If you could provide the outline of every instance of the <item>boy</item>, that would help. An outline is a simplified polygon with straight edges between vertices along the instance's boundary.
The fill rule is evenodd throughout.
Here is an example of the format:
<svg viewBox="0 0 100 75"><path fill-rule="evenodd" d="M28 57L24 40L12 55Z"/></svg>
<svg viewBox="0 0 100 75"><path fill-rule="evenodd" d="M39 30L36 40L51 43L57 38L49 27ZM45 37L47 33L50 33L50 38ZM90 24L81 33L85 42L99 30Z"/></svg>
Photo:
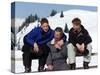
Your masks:
<svg viewBox="0 0 100 75"><path fill-rule="evenodd" d="M69 33L68 46L67 44L68 50L68 57L71 71L72 69L73 71L76 67L75 59L76 53L77 52L79 52L84 55L84 64L83 62L84 69L88 69L90 67L88 65L90 61L91 57L91 51L92 49L91 44L92 40L88 32L84 27L85 26L81 25L81 20L78 18L74 18L72 21L73 26L70 30Z"/></svg>

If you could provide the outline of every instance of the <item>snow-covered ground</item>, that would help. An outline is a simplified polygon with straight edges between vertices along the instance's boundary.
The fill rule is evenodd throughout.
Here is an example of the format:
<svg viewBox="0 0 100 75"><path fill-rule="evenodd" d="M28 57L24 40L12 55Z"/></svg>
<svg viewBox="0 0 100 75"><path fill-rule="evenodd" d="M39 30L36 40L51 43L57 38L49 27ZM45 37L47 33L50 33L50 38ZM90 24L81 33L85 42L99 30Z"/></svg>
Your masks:
<svg viewBox="0 0 100 75"><path fill-rule="evenodd" d="M74 9L74 10L65 11L63 12L64 16L63 18L60 18L60 14L62 13L59 13L52 17L48 17L50 27L53 29L55 29L57 27L62 27L63 29L65 28L65 24L67 23L69 30L72 26L72 23L71 22L73 18L77 17L81 19L82 21L82 23L87 30L89 31L90 35L91 36L93 41L92 44L93 50L92 48L92 53L97 53L98 48L97 45L98 40L96 39L98 39L97 36L98 36L97 29L98 29L97 22L98 24L97 19L97 12L96 12L81 10ZM23 45L23 37L33 29L33 28L38 26L38 22L37 21L33 23L30 23L28 27L24 27L16 36L16 41L17 45L15 51L16 49L15 55L15 59L20 58L22 58L22 52L20 51L18 51L18 46L20 46L20 49ZM15 66L16 64L15 69L16 73L21 72L25 71L24 70L24 68L22 64L22 60L18 61L20 60L15 60ZM97 65L97 56L92 56L92 60L90 64L91 65ZM33 71L37 71L38 61L35 61L33 64L32 69ZM77 57L77 66L82 66L82 60L81 58L83 57ZM12 54L15 54L13 52L12 52ZM12 55L13 58L14 55L13 55Z"/></svg>
<svg viewBox="0 0 100 75"><path fill-rule="evenodd" d="M11 60L12 62L11 66L12 64L14 66L15 64L15 69L12 69L12 72L19 73L23 73L24 72L24 68L22 58L22 52L20 51L16 51L15 53L15 57L17 54L17 56L14 61L14 59ZM83 57L81 55L80 57L76 57L76 67L78 68L83 67ZM32 67L32 72L37 72L38 70L38 59L34 59L36 60L32 60L32 66L31 69ZM97 55L93 55L95 56L92 56L91 61L89 65L90 66L97 66L98 64L97 59L98 61L98 59ZM18 55L19 55L19 56L18 57Z"/></svg>

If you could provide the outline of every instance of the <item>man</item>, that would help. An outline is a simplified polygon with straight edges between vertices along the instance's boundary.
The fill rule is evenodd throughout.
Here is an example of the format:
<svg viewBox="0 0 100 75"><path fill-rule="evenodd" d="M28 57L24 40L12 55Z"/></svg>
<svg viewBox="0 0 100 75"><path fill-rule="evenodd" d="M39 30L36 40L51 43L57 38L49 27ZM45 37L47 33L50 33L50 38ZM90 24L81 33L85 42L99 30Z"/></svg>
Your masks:
<svg viewBox="0 0 100 75"><path fill-rule="evenodd" d="M22 49L23 53L23 64L25 68L25 72L31 72L31 65L32 59L39 59L39 64L38 71L43 71L45 63L46 63L46 61L49 51L49 47L47 45L48 42L51 41L54 36L54 31L50 28L48 20L46 18L42 18L41 21L41 26L34 29L30 32L24 37L24 45ZM66 38L64 35L64 40Z"/></svg>
<svg viewBox="0 0 100 75"><path fill-rule="evenodd" d="M48 45L50 49L50 50L47 60L46 65L47 63L48 68L45 70L52 71L65 70L69 69L68 68L67 61L66 63L67 57L67 46L66 48L67 43L66 42L64 43L62 39L64 38L62 38L63 32L62 28L58 27L55 29L54 37L48 44ZM64 44L62 46L58 44L60 43L58 43L60 40L62 40L62 44Z"/></svg>
<svg viewBox="0 0 100 75"><path fill-rule="evenodd" d="M72 21L73 26L70 30L69 33L68 46L67 44L68 50L68 57L71 71L72 69L73 71L76 67L76 63L75 60L76 52L77 52L81 53L84 57L84 60L83 65L84 69L88 69L89 68L89 64L91 57L91 51L92 49L91 44L92 40L88 32L83 26L82 24L81 26L81 20L78 18L74 18Z"/></svg>

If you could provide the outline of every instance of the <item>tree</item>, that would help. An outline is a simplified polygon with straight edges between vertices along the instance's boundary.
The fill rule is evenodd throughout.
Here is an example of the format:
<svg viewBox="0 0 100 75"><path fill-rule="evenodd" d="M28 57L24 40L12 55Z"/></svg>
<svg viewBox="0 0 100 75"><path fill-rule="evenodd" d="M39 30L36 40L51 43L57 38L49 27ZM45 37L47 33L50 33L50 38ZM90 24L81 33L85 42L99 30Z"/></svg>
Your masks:
<svg viewBox="0 0 100 75"><path fill-rule="evenodd" d="M28 18L29 22L30 23L35 21L35 17L31 14Z"/></svg>
<svg viewBox="0 0 100 75"><path fill-rule="evenodd" d="M56 10L52 10L52 11L50 15L50 16L54 16L58 13L57 12Z"/></svg>
<svg viewBox="0 0 100 75"><path fill-rule="evenodd" d="M39 27L40 23L40 18L38 18L37 22L38 20L38 24L37 27Z"/></svg>
<svg viewBox="0 0 100 75"><path fill-rule="evenodd" d="M34 16L32 14L28 16L19 28L19 32L25 25L26 27L30 24L29 23L36 21L34 19Z"/></svg>
<svg viewBox="0 0 100 75"><path fill-rule="evenodd" d="M31 22L30 21L30 19L28 18L26 18L25 22L23 24Z"/></svg>
<svg viewBox="0 0 100 75"><path fill-rule="evenodd" d="M38 17L36 13L34 16L34 20L38 20Z"/></svg>
<svg viewBox="0 0 100 75"><path fill-rule="evenodd" d="M38 22L40 22L40 18L38 17L37 21L38 19Z"/></svg>
<svg viewBox="0 0 100 75"><path fill-rule="evenodd" d="M61 15L60 16L61 18L64 17L63 11L61 11Z"/></svg>
<svg viewBox="0 0 100 75"><path fill-rule="evenodd" d="M34 16L31 14L25 19L25 20L19 28L19 30L20 32L25 25L26 27L29 26L29 23L35 22L37 19L38 23L40 19L39 18L36 13Z"/></svg>
<svg viewBox="0 0 100 75"><path fill-rule="evenodd" d="M65 23L65 27L64 32L66 33L70 32L69 31L67 24L68 23Z"/></svg>

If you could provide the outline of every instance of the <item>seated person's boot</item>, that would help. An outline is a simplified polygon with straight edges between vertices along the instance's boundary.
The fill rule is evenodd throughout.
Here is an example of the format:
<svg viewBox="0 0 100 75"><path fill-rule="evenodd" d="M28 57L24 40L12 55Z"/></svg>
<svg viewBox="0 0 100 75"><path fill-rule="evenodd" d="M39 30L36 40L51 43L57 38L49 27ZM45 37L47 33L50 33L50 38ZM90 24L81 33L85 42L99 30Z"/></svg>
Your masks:
<svg viewBox="0 0 100 75"><path fill-rule="evenodd" d="M29 68L25 67L25 73L27 73L31 72L31 68Z"/></svg>
<svg viewBox="0 0 100 75"><path fill-rule="evenodd" d="M72 64L70 64L70 68L71 70L75 70L76 68L76 64L74 63Z"/></svg>
<svg viewBox="0 0 100 75"><path fill-rule="evenodd" d="M84 62L83 65L84 69L89 69L89 62Z"/></svg>
<svg viewBox="0 0 100 75"><path fill-rule="evenodd" d="M41 72L45 71L44 70L44 68L45 67L42 66L38 67L38 71Z"/></svg>
<svg viewBox="0 0 100 75"><path fill-rule="evenodd" d="M87 56L89 53L88 49L85 49L85 51L83 53L84 56Z"/></svg>

